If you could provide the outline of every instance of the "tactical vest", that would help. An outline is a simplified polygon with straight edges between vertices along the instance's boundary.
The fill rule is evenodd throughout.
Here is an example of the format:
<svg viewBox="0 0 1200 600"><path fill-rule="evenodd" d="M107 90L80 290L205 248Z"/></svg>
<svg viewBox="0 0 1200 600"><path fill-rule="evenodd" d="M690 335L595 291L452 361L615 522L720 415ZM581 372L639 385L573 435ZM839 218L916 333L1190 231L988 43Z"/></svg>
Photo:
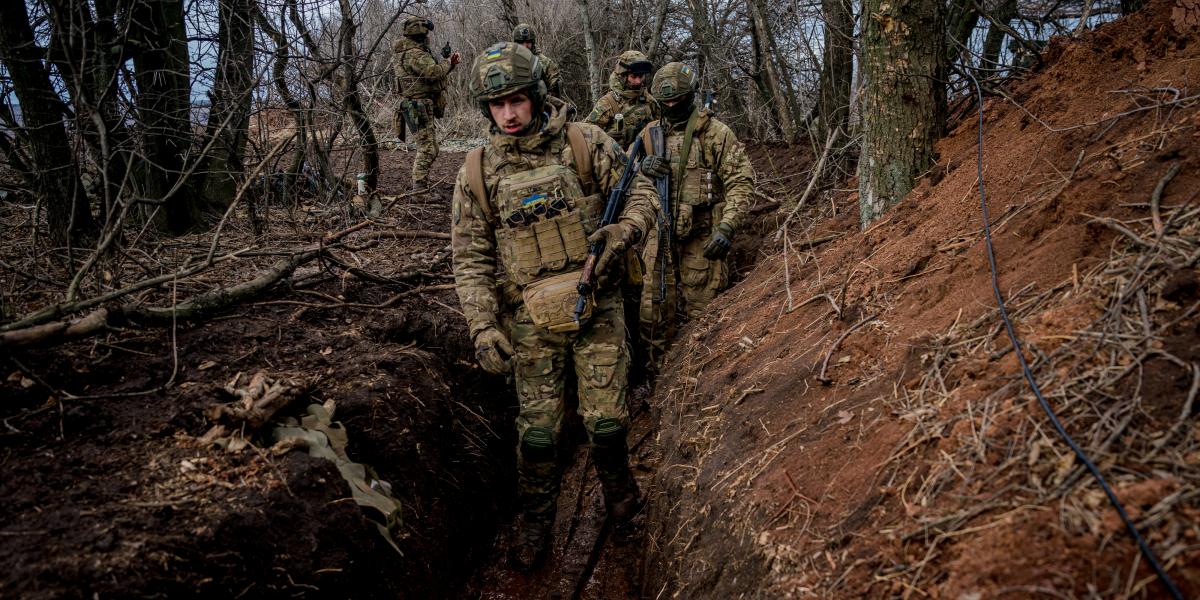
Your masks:
<svg viewBox="0 0 1200 600"><path fill-rule="evenodd" d="M414 52L433 55L428 49L410 40L405 39L403 50L398 51L395 61L395 73L399 87L399 95L405 98L414 99L432 99L436 100L443 90L444 82L432 82L428 80L410 72L407 68L408 61L412 58L409 54Z"/></svg>
<svg viewBox="0 0 1200 600"><path fill-rule="evenodd" d="M638 132L653 119L653 112L646 95L643 90L637 97L627 98L616 92L611 92L601 99L614 112L613 119L606 132L624 147L628 147L633 141Z"/></svg>
<svg viewBox="0 0 1200 600"><path fill-rule="evenodd" d="M593 189L590 151L578 125L568 123L566 127L566 138L570 145L573 165L559 163L562 141L550 143L546 166L518 171L500 166L497 171L501 176L489 189L485 186L482 173L483 147L477 148L467 155L466 164L468 185L495 232L500 261L512 282L522 289L535 281L581 269L588 252L587 237L596 229L604 208L604 201Z"/></svg>
<svg viewBox="0 0 1200 600"><path fill-rule="evenodd" d="M724 188L720 178L711 165L707 164L699 138L708 122L708 115L698 111L693 116L682 134L674 133L666 135L665 143L670 156L671 174L671 197L676 236L680 239L686 239L694 230L706 232L710 221L719 222L724 204ZM649 126L642 133L644 146L650 149ZM661 125L661 121L657 120L649 125Z"/></svg>

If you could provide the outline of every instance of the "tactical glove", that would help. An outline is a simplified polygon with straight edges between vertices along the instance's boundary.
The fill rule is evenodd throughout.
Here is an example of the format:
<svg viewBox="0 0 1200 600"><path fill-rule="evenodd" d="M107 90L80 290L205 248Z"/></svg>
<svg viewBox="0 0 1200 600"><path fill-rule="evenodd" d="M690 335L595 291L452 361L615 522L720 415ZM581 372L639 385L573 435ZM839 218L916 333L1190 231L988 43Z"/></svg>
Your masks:
<svg viewBox="0 0 1200 600"><path fill-rule="evenodd" d="M605 244L604 250L599 256L595 265L595 274L598 276L605 273L610 263L615 259L622 256L630 246L637 243L641 237L641 232L635 225L625 222L618 222L601 228L591 234L588 239L589 244L603 240Z"/></svg>
<svg viewBox="0 0 1200 600"><path fill-rule="evenodd" d="M726 223L722 222L717 225L711 237L704 247L703 250L704 257L710 260L719 260L724 258L729 252L734 234L734 228Z"/></svg>
<svg viewBox="0 0 1200 600"><path fill-rule="evenodd" d="M656 155L648 155L640 162L640 171L648 177L656 179L664 177L670 174L670 166L669 153L662 156Z"/></svg>
<svg viewBox="0 0 1200 600"><path fill-rule="evenodd" d="M493 374L503 374L511 371L511 358L514 354L514 349L506 336L495 327L489 327L479 332L475 340L477 360L486 371Z"/></svg>

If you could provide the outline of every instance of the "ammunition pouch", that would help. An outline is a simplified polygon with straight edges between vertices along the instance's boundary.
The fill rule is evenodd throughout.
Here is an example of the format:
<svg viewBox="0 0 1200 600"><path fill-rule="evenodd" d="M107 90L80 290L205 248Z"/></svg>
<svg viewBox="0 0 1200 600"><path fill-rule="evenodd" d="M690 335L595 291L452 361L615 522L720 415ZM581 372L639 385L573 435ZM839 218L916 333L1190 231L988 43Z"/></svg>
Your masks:
<svg viewBox="0 0 1200 600"><path fill-rule="evenodd" d="M583 313L577 322L574 313L579 294L577 287L582 270L565 273L548 277L529 284L522 292L523 301L535 325L555 333L578 331L582 322L586 322L591 315L594 302L589 298Z"/></svg>
<svg viewBox="0 0 1200 600"><path fill-rule="evenodd" d="M595 229L603 207L599 195L584 196L579 179L573 170L563 165L549 165L502 178L496 188L497 218L500 222L496 232L501 261L510 278L521 288L548 275L581 267L588 253L587 237Z"/></svg>
<svg viewBox="0 0 1200 600"><path fill-rule="evenodd" d="M414 132L431 125L434 117L433 101L429 99L403 99L400 103L401 113L410 132Z"/></svg>

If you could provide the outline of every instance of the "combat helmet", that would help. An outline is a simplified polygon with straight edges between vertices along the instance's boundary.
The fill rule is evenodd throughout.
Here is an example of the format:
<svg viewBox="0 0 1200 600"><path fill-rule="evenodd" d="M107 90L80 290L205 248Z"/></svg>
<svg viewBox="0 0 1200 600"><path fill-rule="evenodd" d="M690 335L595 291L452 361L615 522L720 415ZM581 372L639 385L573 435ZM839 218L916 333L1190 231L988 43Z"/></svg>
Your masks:
<svg viewBox="0 0 1200 600"><path fill-rule="evenodd" d="M654 67L644 53L634 50L629 50L622 53L619 57L616 71L619 76L623 77L628 74L649 74Z"/></svg>
<svg viewBox="0 0 1200 600"><path fill-rule="evenodd" d="M661 68L655 73L651 87L651 94L657 102L663 102L694 94L698 89L698 77L695 69L681 62L671 62Z"/></svg>
<svg viewBox="0 0 1200 600"><path fill-rule="evenodd" d="M435 28L432 21L426 18L413 15L406 18L402 24L402 31L405 36L412 37L417 37L426 35Z"/></svg>
<svg viewBox="0 0 1200 600"><path fill-rule="evenodd" d="M541 111L547 94L545 83L542 78L542 66L539 59L530 50L515 42L499 42L487 48L476 60L473 66L470 82L470 90L485 117L490 121L491 113L488 105L490 101L521 91L526 92L534 104L535 113Z"/></svg>
<svg viewBox="0 0 1200 600"><path fill-rule="evenodd" d="M536 37L533 29L528 23L521 23L514 28L512 34L512 41L518 43L518 44L528 42L534 44L536 43Z"/></svg>

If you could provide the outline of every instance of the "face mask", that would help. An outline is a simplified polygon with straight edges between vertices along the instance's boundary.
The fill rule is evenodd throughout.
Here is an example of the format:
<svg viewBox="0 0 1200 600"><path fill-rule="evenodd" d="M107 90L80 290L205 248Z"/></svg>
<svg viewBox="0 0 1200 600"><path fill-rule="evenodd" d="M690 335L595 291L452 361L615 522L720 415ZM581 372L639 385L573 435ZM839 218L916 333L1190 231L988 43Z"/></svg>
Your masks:
<svg viewBox="0 0 1200 600"><path fill-rule="evenodd" d="M694 102L694 95L689 95L682 101L673 106L669 106L663 102L661 105L662 113L665 119L670 122L680 122L687 119L692 113Z"/></svg>

